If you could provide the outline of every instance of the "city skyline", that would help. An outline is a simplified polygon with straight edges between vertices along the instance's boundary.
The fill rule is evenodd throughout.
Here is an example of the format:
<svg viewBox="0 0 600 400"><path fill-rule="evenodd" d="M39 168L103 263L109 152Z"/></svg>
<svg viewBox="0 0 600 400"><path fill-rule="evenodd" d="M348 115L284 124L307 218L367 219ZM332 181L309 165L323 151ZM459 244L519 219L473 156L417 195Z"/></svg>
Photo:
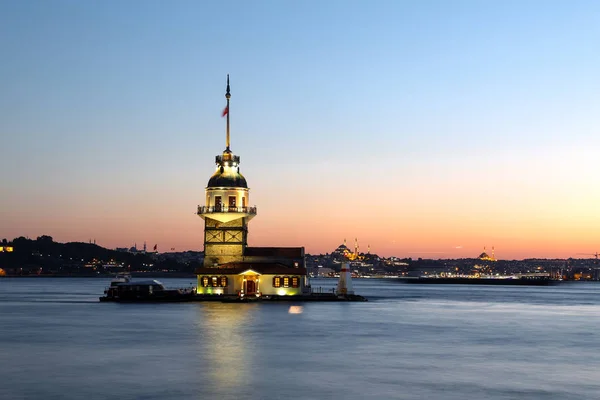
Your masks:
<svg viewBox="0 0 600 400"><path fill-rule="evenodd" d="M596 181L599 120L597 116L600 60L594 45L600 37L600 5L589 1L561 2L340 2L288 4L267 2L217 4L122 2L84 3L31 1L0 4L1 49L7 60L0 65L0 129L3 139L0 154L3 185L0 213L0 239L47 234L62 242L95 240L105 248L130 247L134 242L179 250L202 250L203 222L195 213L214 167L214 157L225 148L225 74L231 74L231 145L250 188L250 205L259 209L249 229L250 246L304 246L311 255L333 251L346 237L351 248L356 236L362 249L384 256L436 258L476 257L485 246L501 259L562 258L595 253L600 245L600 188Z"/></svg>

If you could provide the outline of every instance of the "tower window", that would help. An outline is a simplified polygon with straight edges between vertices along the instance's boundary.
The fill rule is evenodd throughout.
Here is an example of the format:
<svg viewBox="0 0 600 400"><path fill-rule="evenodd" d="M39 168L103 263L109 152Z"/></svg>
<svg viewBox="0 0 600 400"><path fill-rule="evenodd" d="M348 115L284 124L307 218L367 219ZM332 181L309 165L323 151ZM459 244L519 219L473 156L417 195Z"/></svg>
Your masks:
<svg viewBox="0 0 600 400"><path fill-rule="evenodd" d="M273 286L274 288L278 288L281 287L281 277L277 276L273 278Z"/></svg>
<svg viewBox="0 0 600 400"><path fill-rule="evenodd" d="M222 200L221 196L215 196L214 201L214 206L217 210L221 208L222 204Z"/></svg>
<svg viewBox="0 0 600 400"><path fill-rule="evenodd" d="M284 277L283 278L283 286L284 288L288 288L290 285L290 277L286 276Z"/></svg>
<svg viewBox="0 0 600 400"><path fill-rule="evenodd" d="M204 287L208 287L209 285L209 278L207 276L203 276L202 279L202 286Z"/></svg>
<svg viewBox="0 0 600 400"><path fill-rule="evenodd" d="M293 276L295 277L292 277L292 286L293 288L297 288L299 285L299 278L297 276Z"/></svg>
<svg viewBox="0 0 600 400"><path fill-rule="evenodd" d="M212 278L211 276L212 285L213 287L217 287L218 285L218 277L214 276Z"/></svg>
<svg viewBox="0 0 600 400"><path fill-rule="evenodd" d="M220 279L220 286L223 287L227 287L228 282L228 278L225 276L221 276Z"/></svg>
<svg viewBox="0 0 600 400"><path fill-rule="evenodd" d="M246 206L246 198L244 197L242 197L242 207L245 208Z"/></svg>
<svg viewBox="0 0 600 400"><path fill-rule="evenodd" d="M236 197L234 196L229 196L229 207L236 207Z"/></svg>

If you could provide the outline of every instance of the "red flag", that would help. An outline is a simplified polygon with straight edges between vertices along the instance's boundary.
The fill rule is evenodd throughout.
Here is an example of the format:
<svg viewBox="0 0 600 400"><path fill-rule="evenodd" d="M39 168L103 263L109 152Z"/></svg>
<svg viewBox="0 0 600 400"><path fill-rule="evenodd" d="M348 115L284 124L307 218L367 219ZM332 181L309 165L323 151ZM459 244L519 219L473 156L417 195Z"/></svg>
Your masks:
<svg viewBox="0 0 600 400"><path fill-rule="evenodd" d="M156 243L153 249L155 252L157 249L157 245Z"/></svg>
<svg viewBox="0 0 600 400"><path fill-rule="evenodd" d="M228 113L228 106L226 106L222 112L222 117L226 116Z"/></svg>

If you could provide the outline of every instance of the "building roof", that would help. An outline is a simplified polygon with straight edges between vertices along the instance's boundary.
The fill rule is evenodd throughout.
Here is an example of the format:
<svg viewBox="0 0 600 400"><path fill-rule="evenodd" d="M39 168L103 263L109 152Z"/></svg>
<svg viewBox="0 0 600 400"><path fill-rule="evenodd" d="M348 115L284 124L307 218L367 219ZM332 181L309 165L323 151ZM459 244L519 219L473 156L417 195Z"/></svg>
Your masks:
<svg viewBox="0 0 600 400"><path fill-rule="evenodd" d="M220 167L211 177L207 185L207 188L222 187L235 187L248 188L246 180L243 175L239 171L239 167L235 168L228 168Z"/></svg>
<svg viewBox="0 0 600 400"><path fill-rule="evenodd" d="M244 256L259 257L268 257L295 258L300 258L304 257L304 247L246 247L244 254Z"/></svg>
<svg viewBox="0 0 600 400"><path fill-rule="evenodd" d="M270 274L293 275L306 275L306 269L302 267L290 267L281 263L265 262L264 263L258 262L231 262L215 267L209 268L203 267L196 269L195 273L198 275L230 275L239 274L248 270L253 270L260 274Z"/></svg>
<svg viewBox="0 0 600 400"><path fill-rule="evenodd" d="M117 286L147 286L158 285L162 287L163 286L162 282L161 282L157 280L141 280L139 281L119 282L118 281Z"/></svg>

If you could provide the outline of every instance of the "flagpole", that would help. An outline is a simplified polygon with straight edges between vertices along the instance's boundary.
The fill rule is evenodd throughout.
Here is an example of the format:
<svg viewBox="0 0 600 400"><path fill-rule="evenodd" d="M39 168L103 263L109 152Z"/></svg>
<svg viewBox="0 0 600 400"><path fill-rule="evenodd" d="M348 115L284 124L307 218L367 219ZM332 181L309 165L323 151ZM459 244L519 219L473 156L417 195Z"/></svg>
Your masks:
<svg viewBox="0 0 600 400"><path fill-rule="evenodd" d="M227 100L227 104L226 109L227 109L227 113L226 117L227 117L226 138L226 150L229 151L230 149L230 118L229 103L231 95L230 94L229 74L227 74L227 83L226 94L225 96Z"/></svg>

